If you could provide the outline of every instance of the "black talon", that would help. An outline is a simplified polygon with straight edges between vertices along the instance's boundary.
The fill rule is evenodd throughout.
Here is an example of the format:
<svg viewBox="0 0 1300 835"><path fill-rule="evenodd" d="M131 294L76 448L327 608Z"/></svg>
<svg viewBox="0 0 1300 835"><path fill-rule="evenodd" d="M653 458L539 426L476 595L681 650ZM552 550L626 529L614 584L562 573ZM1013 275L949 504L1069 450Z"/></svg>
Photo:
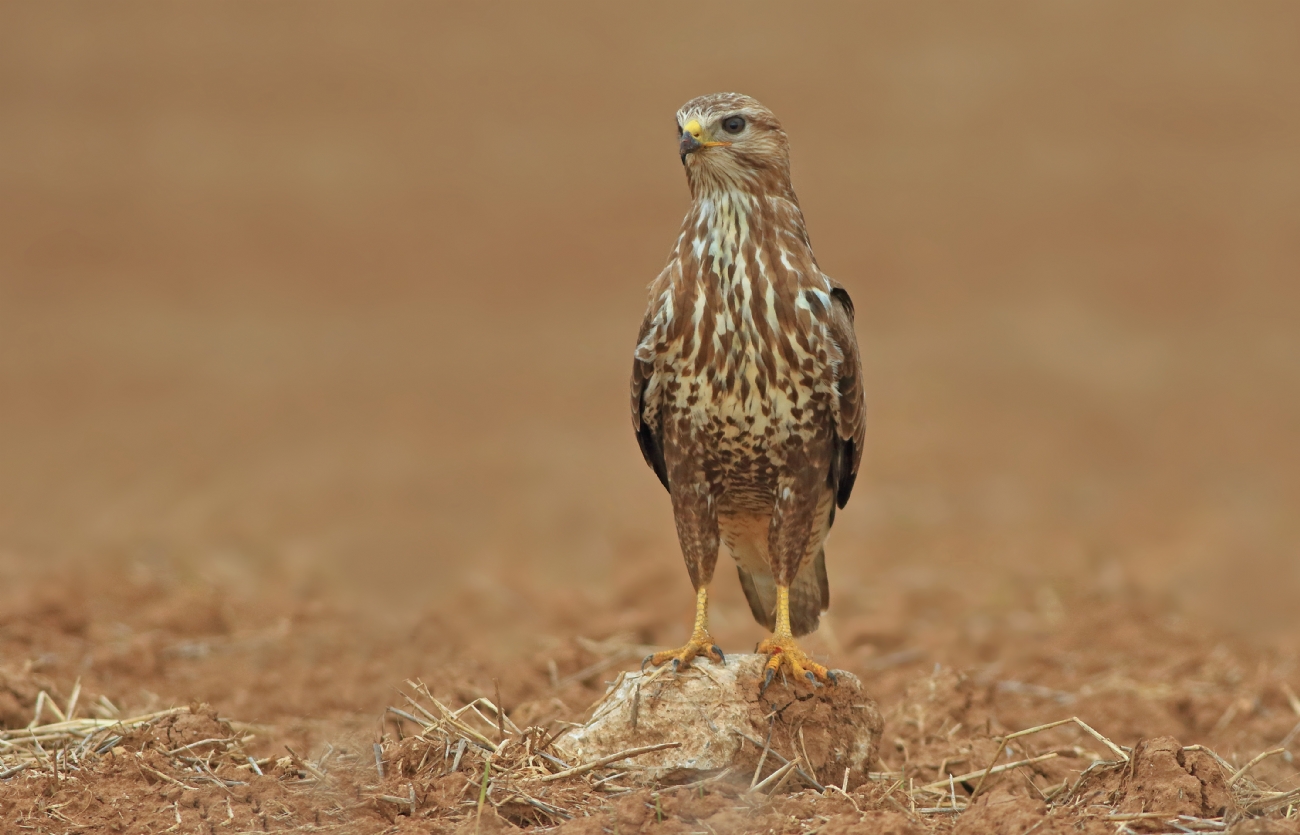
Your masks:
<svg viewBox="0 0 1300 835"><path fill-rule="evenodd" d="M821 686L816 677L812 671L806 671L805 676L808 680L813 688L816 689Z"/></svg>
<svg viewBox="0 0 1300 835"><path fill-rule="evenodd" d="M764 683L760 688L760 696L764 693L773 680L774 676L774 670L769 667L766 671Z"/></svg>
<svg viewBox="0 0 1300 835"><path fill-rule="evenodd" d="M672 667L675 674L678 671L680 663L680 659L675 657L672 661Z"/></svg>
<svg viewBox="0 0 1300 835"><path fill-rule="evenodd" d="M717 655L718 662L724 666L726 662L725 656L717 645L713 645L711 648L713 652Z"/></svg>
<svg viewBox="0 0 1300 835"><path fill-rule="evenodd" d="M645 671L646 667L652 660L655 655L651 654L645 657L641 665L641 672Z"/></svg>
<svg viewBox="0 0 1300 835"><path fill-rule="evenodd" d="M827 670L827 677L830 683L836 685L838 684L838 678L834 670Z"/></svg>

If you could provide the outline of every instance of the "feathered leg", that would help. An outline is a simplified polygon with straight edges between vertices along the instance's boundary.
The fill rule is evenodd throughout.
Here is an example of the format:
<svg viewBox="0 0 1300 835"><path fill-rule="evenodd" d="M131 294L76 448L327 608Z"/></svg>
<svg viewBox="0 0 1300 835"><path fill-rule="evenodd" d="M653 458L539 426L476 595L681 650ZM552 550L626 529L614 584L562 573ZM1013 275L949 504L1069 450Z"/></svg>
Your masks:
<svg viewBox="0 0 1300 835"><path fill-rule="evenodd" d="M697 656L705 656L718 663L725 663L724 655L716 645L707 628L707 588L712 579L720 545L717 517L713 499L699 461L684 458L670 464L670 486L679 541L691 580L696 592L696 610L693 630L689 641L680 648L658 652L646 657L642 666L652 664L657 666L671 661L675 669L685 669Z"/></svg>
<svg viewBox="0 0 1300 835"><path fill-rule="evenodd" d="M805 679L815 687L820 683L835 683L834 673L822 665L812 661L796 643L792 629L790 590L805 563L819 558L829 525L829 515L834 495L822 484L806 478L802 481L782 478L769 534L769 553L776 585L775 627L773 635L759 644L757 652L768 655L762 688L766 689L778 671L786 667L796 678ZM815 625L815 613L820 611L822 600L811 599L814 617L808 618L802 610L800 620L811 627Z"/></svg>

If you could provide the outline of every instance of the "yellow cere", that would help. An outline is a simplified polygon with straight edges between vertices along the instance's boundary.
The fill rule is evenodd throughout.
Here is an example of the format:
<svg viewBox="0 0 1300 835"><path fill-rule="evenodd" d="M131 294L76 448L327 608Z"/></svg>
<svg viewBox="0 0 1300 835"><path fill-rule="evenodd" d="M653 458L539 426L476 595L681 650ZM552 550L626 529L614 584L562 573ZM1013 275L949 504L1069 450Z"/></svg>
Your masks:
<svg viewBox="0 0 1300 835"><path fill-rule="evenodd" d="M683 130L689 133L698 139L702 132L702 128L697 120L691 120L683 126Z"/></svg>

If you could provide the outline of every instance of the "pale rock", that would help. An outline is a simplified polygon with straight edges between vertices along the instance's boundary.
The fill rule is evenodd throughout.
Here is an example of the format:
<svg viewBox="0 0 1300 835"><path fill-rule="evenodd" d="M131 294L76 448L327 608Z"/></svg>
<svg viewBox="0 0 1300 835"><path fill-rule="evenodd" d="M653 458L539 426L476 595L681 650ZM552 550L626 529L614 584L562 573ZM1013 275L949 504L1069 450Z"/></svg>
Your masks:
<svg viewBox="0 0 1300 835"><path fill-rule="evenodd" d="M668 742L681 742L679 747L650 752L608 766L627 775L614 782L650 784L687 782L728 772L724 778L749 785L770 729L771 749L761 773L765 777L781 766L781 759L801 758L801 770L823 784L843 785L847 768L849 787L862 783L875 760L883 722L874 702L863 693L860 681L851 674L837 671L838 683L817 688L778 676L764 694L759 692L765 656L731 655L723 666L698 658L689 669L675 674L668 668L621 674L594 708L588 722L561 735L554 747L573 766L628 750ZM793 774L785 789L799 786L802 778Z"/></svg>

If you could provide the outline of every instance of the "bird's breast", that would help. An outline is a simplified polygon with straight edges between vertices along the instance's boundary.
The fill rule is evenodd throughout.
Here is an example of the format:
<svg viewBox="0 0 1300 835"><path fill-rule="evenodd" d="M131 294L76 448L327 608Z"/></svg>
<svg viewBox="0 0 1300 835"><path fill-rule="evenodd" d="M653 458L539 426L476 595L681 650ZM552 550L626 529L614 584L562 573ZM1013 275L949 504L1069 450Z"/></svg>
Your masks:
<svg viewBox="0 0 1300 835"><path fill-rule="evenodd" d="M807 337L801 340L782 329L780 322L795 318L770 309L777 301L770 292L763 292L763 283L750 275L753 265L744 265L715 286L699 304L683 342L686 349L675 352L667 364L667 376L675 381L672 410L723 448L742 445L748 448L783 444L829 404L824 369Z"/></svg>
<svg viewBox="0 0 1300 835"><path fill-rule="evenodd" d="M655 329L639 349L640 355L654 358L657 390L673 431L692 435L701 446L729 456L761 457L764 451L826 431L834 389L833 358L824 313L830 309L829 284L815 264L794 205L736 193L699 200L684 223Z"/></svg>

